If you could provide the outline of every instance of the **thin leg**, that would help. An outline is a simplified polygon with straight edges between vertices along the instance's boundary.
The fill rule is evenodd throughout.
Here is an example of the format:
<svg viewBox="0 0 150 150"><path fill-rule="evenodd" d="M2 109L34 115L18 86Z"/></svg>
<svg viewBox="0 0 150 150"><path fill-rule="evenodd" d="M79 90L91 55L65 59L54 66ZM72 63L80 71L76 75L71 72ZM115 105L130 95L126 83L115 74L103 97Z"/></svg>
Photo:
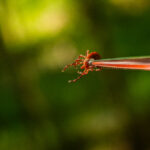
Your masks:
<svg viewBox="0 0 150 150"><path fill-rule="evenodd" d="M81 78L85 75L88 74L88 70L84 70L84 71L79 73L80 75L80 76L73 80L69 80L68 82L70 83L75 82Z"/></svg>
<svg viewBox="0 0 150 150"><path fill-rule="evenodd" d="M89 54L89 50L87 50L86 54L86 58Z"/></svg>
<svg viewBox="0 0 150 150"><path fill-rule="evenodd" d="M79 59L84 58L85 59L87 57L83 55L79 55L78 58Z"/></svg>
<svg viewBox="0 0 150 150"><path fill-rule="evenodd" d="M89 66L89 70L92 71L101 71L103 69L101 67L97 68L92 67L94 66Z"/></svg>
<svg viewBox="0 0 150 150"><path fill-rule="evenodd" d="M73 80L69 80L68 82L70 83L75 82L80 79L83 75L80 75L80 76Z"/></svg>
<svg viewBox="0 0 150 150"><path fill-rule="evenodd" d="M68 68L72 66L76 67L77 66L81 64L83 64L83 62L86 57L87 56L81 55L79 55L77 59L71 64L66 65L62 71L63 72ZM83 58L83 59L82 60L82 58Z"/></svg>
<svg viewBox="0 0 150 150"><path fill-rule="evenodd" d="M82 60L78 59L76 60L75 61L75 62L71 64L66 65L62 71L63 72L68 68L72 66L76 67L78 65L83 64Z"/></svg>

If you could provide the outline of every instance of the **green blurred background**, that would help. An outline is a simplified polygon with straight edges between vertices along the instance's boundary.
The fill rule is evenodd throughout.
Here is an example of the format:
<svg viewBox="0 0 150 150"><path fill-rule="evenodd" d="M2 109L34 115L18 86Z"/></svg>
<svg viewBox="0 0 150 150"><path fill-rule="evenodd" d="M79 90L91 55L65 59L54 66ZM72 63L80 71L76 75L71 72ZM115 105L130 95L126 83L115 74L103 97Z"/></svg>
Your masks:
<svg viewBox="0 0 150 150"><path fill-rule="evenodd" d="M86 50L95 51L99 52L103 58L135 56L150 55L150 0L0 0L0 99L0 150L150 150L150 77L149 72L144 71L104 70L100 72L93 72L83 78L76 83L68 84L67 80L77 78L76 70L72 69L68 70L64 73L61 72L62 68L67 64L72 62L79 54L85 54Z"/></svg>

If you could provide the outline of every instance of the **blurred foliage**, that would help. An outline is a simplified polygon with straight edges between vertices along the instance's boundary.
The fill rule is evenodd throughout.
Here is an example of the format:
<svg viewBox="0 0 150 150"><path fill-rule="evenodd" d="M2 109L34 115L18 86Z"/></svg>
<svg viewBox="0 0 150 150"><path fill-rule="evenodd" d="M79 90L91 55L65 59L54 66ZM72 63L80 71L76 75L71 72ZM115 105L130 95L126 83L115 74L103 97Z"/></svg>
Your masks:
<svg viewBox="0 0 150 150"><path fill-rule="evenodd" d="M50 150L75 150L137 150L146 150L150 149L150 130L149 132L150 116L149 106L150 104L150 83L149 72L140 71L104 70L100 72L93 72L84 78L73 84L68 84L67 80L72 79L76 77L76 73L72 69L64 73L60 73L63 66L70 62L81 53L84 54L87 49L99 52L103 58L133 56L150 55L150 0L48 0L0 0L0 87L0 150Z"/></svg>

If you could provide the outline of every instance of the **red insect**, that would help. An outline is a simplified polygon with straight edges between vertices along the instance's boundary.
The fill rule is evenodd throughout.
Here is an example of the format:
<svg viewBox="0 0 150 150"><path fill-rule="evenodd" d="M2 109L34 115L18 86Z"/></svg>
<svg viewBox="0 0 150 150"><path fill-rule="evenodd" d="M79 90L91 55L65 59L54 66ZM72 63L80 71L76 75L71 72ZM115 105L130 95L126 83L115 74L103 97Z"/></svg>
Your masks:
<svg viewBox="0 0 150 150"><path fill-rule="evenodd" d="M68 67L72 66L77 67L79 65L83 65L79 68L82 69L84 69L83 72L79 71L76 72L79 74L80 74L80 76L73 80L70 80L67 82L72 83L70 82L75 82L81 78L82 76L87 75L89 71L100 71L101 69L101 67L99 67L97 68L92 65L91 65L88 63L92 60L97 60L101 58L99 54L97 52L93 52L89 53L89 49L88 51L87 49L86 56L82 55L79 55L78 57L72 64L66 65L62 71L64 72Z"/></svg>
<svg viewBox="0 0 150 150"><path fill-rule="evenodd" d="M101 71L102 67L111 68L127 69L142 70L149 70L150 72L150 58L149 56L143 57L131 57L123 58L105 59L99 59L101 58L99 54L97 52L93 52L89 53L89 49L88 51L87 49L86 56L82 55L78 55L80 56L71 64L65 66L63 70L64 72L68 67L72 66L77 67L79 65L83 65L79 68L82 69L84 69L83 72L78 71L77 73L81 75L80 76L73 80L69 80L69 84L71 82L75 82L83 76L88 74L89 71Z"/></svg>

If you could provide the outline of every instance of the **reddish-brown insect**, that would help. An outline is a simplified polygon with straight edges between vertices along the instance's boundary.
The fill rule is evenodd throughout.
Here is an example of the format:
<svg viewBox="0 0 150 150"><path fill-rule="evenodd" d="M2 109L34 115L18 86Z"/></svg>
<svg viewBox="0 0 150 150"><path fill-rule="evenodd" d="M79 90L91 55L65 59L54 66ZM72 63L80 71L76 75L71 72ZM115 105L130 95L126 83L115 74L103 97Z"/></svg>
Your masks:
<svg viewBox="0 0 150 150"><path fill-rule="evenodd" d="M86 56L80 55L79 56L73 63L66 66L65 67L63 70L64 72L68 67L72 66L77 67L79 65L83 65L79 68L82 69L84 69L83 72L78 71L77 73L81 74L80 75L80 76L73 80L69 80L69 82L75 82L83 76L88 74L89 71L99 71L103 68L101 67L111 68L126 69L141 70L145 70L150 71L150 56L142 57L129 57L123 58L99 59L101 58L99 54L97 52L93 52L89 53L89 49L88 51L87 49Z"/></svg>
<svg viewBox="0 0 150 150"><path fill-rule="evenodd" d="M83 65L79 68L82 69L84 69L83 72L79 71L76 72L79 74L80 74L80 76L73 80L70 80L67 82L72 83L70 82L75 82L81 78L82 76L87 75L89 71L100 71L101 69L101 67L98 67L98 68L92 65L89 64L94 60L97 60L101 58L99 54L96 52L91 52L90 54L88 49L85 56L83 55L79 55L78 57L72 64L66 65L62 71L64 72L68 67L72 66L77 67L79 65Z"/></svg>

